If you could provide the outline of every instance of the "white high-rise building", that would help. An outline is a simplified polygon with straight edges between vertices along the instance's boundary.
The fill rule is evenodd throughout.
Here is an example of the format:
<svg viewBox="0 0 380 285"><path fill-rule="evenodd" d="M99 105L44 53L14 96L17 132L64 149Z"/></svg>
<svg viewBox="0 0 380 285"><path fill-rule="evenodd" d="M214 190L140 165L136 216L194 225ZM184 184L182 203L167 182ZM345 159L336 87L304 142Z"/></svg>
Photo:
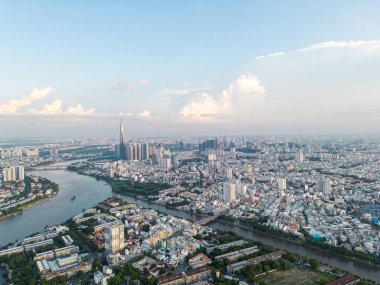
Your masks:
<svg viewBox="0 0 380 285"><path fill-rule="evenodd" d="M241 184L240 182L235 184L236 190L236 194L240 196L245 196L247 193L247 185L245 184Z"/></svg>
<svg viewBox="0 0 380 285"><path fill-rule="evenodd" d="M295 156L295 160L302 162L304 161L304 155L302 151L303 150L299 150L296 154Z"/></svg>
<svg viewBox="0 0 380 285"><path fill-rule="evenodd" d="M160 168L164 168L167 169L171 168L171 158L169 157L167 158L162 158L158 161L159 165Z"/></svg>
<svg viewBox="0 0 380 285"><path fill-rule="evenodd" d="M15 168L13 167L9 167L11 168L4 168L3 171L3 181L6 182L11 181L15 181L16 179Z"/></svg>
<svg viewBox="0 0 380 285"><path fill-rule="evenodd" d="M22 166L11 166L13 167L5 168L3 170L3 180L4 182L13 181L24 180L25 176L24 171L24 167Z"/></svg>
<svg viewBox="0 0 380 285"><path fill-rule="evenodd" d="M105 248L108 253L110 253L114 254L120 251L125 247L124 232L124 226L120 221L116 221L108 224L105 227Z"/></svg>
<svg viewBox="0 0 380 285"><path fill-rule="evenodd" d="M226 202L234 202L236 199L236 188L235 184L229 183L224 183L223 186L223 200Z"/></svg>
<svg viewBox="0 0 380 285"><path fill-rule="evenodd" d="M284 178L278 178L277 181L278 189L281 190L286 190L286 185L287 187L286 183L286 179Z"/></svg>
<svg viewBox="0 0 380 285"><path fill-rule="evenodd" d="M227 179L232 179L233 177L233 173L231 168L228 168L226 171L226 175Z"/></svg>
<svg viewBox="0 0 380 285"><path fill-rule="evenodd" d="M319 191L323 193L325 195L330 195L332 190L330 180L328 179L321 179L319 182Z"/></svg>

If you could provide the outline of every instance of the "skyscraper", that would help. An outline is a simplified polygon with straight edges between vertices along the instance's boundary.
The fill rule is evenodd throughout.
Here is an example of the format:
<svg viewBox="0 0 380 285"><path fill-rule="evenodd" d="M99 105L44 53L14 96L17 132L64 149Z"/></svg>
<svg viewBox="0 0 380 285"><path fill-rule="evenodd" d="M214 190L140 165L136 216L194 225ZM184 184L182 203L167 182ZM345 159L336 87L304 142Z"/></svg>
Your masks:
<svg viewBox="0 0 380 285"><path fill-rule="evenodd" d="M105 247L106 251L113 254L118 252L123 249L125 245L124 236L124 226L121 222L117 221L107 224L105 228Z"/></svg>
<svg viewBox="0 0 380 285"><path fill-rule="evenodd" d="M9 167L11 168L4 168L3 171L3 181L5 182L12 181L16 180L16 176L15 169L14 167Z"/></svg>
<svg viewBox="0 0 380 285"><path fill-rule="evenodd" d="M22 166L16 166L15 168L16 180L24 180L25 177L24 172L24 167Z"/></svg>
<svg viewBox="0 0 380 285"><path fill-rule="evenodd" d="M234 202L236 199L236 188L235 184L225 182L223 185L223 200L226 202Z"/></svg>
<svg viewBox="0 0 380 285"><path fill-rule="evenodd" d="M150 152L150 147L148 143L144 143L142 146L142 159L145 160L149 158Z"/></svg>
<svg viewBox="0 0 380 285"><path fill-rule="evenodd" d="M3 170L3 182L12 181L24 180L24 167L22 166L11 166L13 167L5 168Z"/></svg>
<svg viewBox="0 0 380 285"><path fill-rule="evenodd" d="M228 168L226 171L226 175L227 179L231 180L233 177L233 173L231 168Z"/></svg>
<svg viewBox="0 0 380 285"><path fill-rule="evenodd" d="M295 160L298 161L303 162L304 160L304 155L302 151L303 150L299 150L295 155Z"/></svg>
<svg viewBox="0 0 380 285"><path fill-rule="evenodd" d="M319 182L319 191L323 193L325 195L330 195L332 191L331 186L330 180L328 179L321 179Z"/></svg>
<svg viewBox="0 0 380 285"><path fill-rule="evenodd" d="M123 160L127 159L126 158L126 149L125 140L124 127L122 119L120 123L119 138L119 143L117 146L117 158Z"/></svg>

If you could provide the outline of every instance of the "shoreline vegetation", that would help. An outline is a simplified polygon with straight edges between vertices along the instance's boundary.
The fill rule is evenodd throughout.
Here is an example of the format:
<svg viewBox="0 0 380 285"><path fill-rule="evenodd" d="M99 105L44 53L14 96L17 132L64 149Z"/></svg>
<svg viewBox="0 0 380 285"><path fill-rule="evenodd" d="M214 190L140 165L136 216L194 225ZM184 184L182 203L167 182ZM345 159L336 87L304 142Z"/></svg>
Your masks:
<svg viewBox="0 0 380 285"><path fill-rule="evenodd" d="M325 253L332 254L342 257L348 258L353 261L361 262L373 266L380 267L380 257L378 257L364 253L352 251L340 247L336 247L319 241L316 241L306 234L306 239L301 239L289 233L282 232L282 231L273 229L265 225L265 219L257 219L259 220L239 218L239 219L229 216L224 215L218 218L219 221L227 222L231 225L261 233L267 234L272 237L292 242L296 244L301 245L318 250ZM111 188L114 193L133 197L148 202L163 206L169 209L180 210L185 212L194 214L196 212L191 212L179 209L173 206L157 203L153 200L148 198L149 195L156 195L160 191L172 187L171 185L164 183L152 183L154 182L145 183L133 182L129 180L118 180L108 177L96 175L87 175L84 171L88 169L84 167L68 166L67 170L77 172L78 174L90 176L96 179L105 181Z"/></svg>
<svg viewBox="0 0 380 285"><path fill-rule="evenodd" d="M217 220L221 221L235 227L237 227L248 230L267 235L274 238L280 239L284 241L291 242L297 245L301 245L309 248L317 250L323 253L334 254L334 255L342 257L351 259L351 260L356 262L360 262L366 265L370 265L376 267L380 270L380 264L378 263L372 263L365 260L333 251L331 251L327 249L310 244L302 242L303 241L299 239L286 237L277 233L277 231L264 231L261 229L259 229L244 225L240 223L233 222L222 218L218 218ZM326 243L326 246L330 247L334 247L333 246L327 245Z"/></svg>
<svg viewBox="0 0 380 285"><path fill-rule="evenodd" d="M34 200L19 208L15 209L15 211L11 213L3 215L0 215L0 221L23 213L23 211L27 209L41 204L50 200L57 195L55 194L50 197L40 198Z"/></svg>
<svg viewBox="0 0 380 285"><path fill-rule="evenodd" d="M46 178L40 177L44 180L42 181L44 189L44 190L51 189L52 191L50 195L48 196L39 197L30 201L26 203L9 209L4 211L0 214L0 221L1 221L20 214L25 210L30 208L41 204L46 202L50 200L58 194L59 190L59 186L55 183L51 181ZM28 176L26 176L26 186L25 193L22 197L26 197L28 193L32 193L32 189L31 188L29 179L32 179Z"/></svg>

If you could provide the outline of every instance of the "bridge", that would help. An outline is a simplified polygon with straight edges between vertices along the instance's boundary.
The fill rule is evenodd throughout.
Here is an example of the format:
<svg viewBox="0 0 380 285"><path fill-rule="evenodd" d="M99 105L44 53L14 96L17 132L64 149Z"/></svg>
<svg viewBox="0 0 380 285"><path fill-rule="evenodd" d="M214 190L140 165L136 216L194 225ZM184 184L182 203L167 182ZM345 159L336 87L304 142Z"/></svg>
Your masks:
<svg viewBox="0 0 380 285"><path fill-rule="evenodd" d="M221 214L217 214L219 215L215 215L207 217L204 218L195 222L197 224L201 225L205 225L217 219Z"/></svg>
<svg viewBox="0 0 380 285"><path fill-rule="evenodd" d="M67 168L67 166L37 166L35 167L30 167L25 170L28 171L51 171L62 170L66 170Z"/></svg>
<svg viewBox="0 0 380 285"><path fill-rule="evenodd" d="M229 211L224 211L222 212L221 212L215 215L209 216L206 217L200 220L193 222L200 225L205 225L215 220L221 216L229 213L227 212Z"/></svg>

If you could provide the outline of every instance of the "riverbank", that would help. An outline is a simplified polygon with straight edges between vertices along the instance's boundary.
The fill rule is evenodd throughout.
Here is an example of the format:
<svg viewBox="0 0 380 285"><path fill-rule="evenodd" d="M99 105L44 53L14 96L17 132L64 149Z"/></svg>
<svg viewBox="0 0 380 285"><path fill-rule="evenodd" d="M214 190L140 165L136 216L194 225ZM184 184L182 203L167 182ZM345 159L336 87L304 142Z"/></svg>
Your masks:
<svg viewBox="0 0 380 285"><path fill-rule="evenodd" d="M0 221L3 220L19 215L24 211L32 207L37 206L47 201L52 199L55 195L53 196L40 199L36 200L38 201L33 201L29 203L23 207L20 208L15 210L15 212L5 215L1 215L0 217Z"/></svg>
<svg viewBox="0 0 380 285"><path fill-rule="evenodd" d="M20 209L16 209L15 212L9 214L3 215L0 216L0 221L6 219L20 214L27 209L31 208L32 207L37 206L52 199L52 198L58 194L58 193L54 195L53 196L39 199L34 200L24 206L19 208Z"/></svg>
<svg viewBox="0 0 380 285"><path fill-rule="evenodd" d="M276 235L266 232L254 229L254 228L235 223L221 219L218 218L217 220L224 223L228 224L232 226L241 228L247 230L259 233L269 237L274 238L288 242L294 243L295 245L299 245L315 250L319 251L322 253L327 254L331 254L331 252L321 248L306 244L301 241L293 240L294 239L289 239ZM333 253L334 255L350 259L355 262L358 262L365 266L372 266L378 270L380 270L380 265L369 263L359 259L345 255L337 253Z"/></svg>
<svg viewBox="0 0 380 285"><path fill-rule="evenodd" d="M7 206L11 208L1 210L0 221L20 214L25 210L30 208L41 204L56 196L59 192L59 188L57 184L48 179L43 177L31 176L25 176L24 184L25 188L19 194L9 197L4 206L4 208ZM14 207L10 207L10 205L15 205Z"/></svg>

